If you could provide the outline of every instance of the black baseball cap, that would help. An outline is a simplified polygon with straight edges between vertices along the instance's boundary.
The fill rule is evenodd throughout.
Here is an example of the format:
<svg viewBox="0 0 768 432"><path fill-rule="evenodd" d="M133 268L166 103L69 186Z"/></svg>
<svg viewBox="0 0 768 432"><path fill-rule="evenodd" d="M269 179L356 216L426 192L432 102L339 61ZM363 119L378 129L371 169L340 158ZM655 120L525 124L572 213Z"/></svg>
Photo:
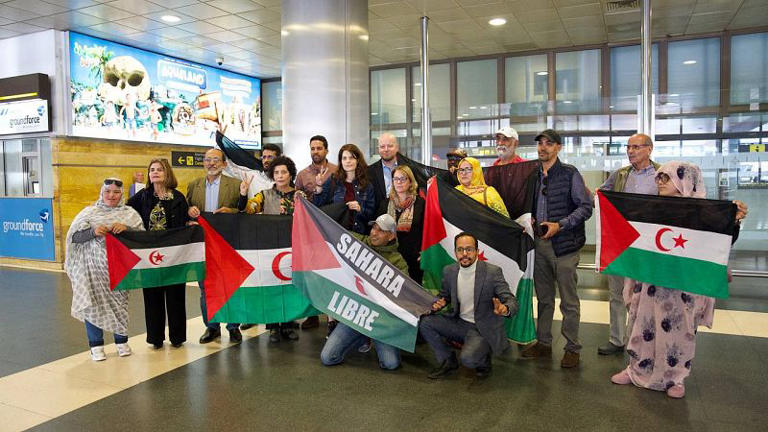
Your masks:
<svg viewBox="0 0 768 432"><path fill-rule="evenodd" d="M551 129L546 129L539 134L535 137L534 141L538 142L542 137L547 138L551 142L562 144L562 141L560 136L555 130Z"/></svg>

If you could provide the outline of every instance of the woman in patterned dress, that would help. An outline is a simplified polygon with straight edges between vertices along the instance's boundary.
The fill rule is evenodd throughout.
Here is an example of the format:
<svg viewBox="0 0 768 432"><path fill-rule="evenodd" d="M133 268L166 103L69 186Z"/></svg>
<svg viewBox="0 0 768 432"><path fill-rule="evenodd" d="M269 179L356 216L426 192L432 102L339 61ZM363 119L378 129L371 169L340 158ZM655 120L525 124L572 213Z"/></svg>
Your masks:
<svg viewBox="0 0 768 432"><path fill-rule="evenodd" d="M152 231L185 227L188 220L188 204L183 194L176 190L178 184L168 159L152 159L149 165L147 174L148 182L145 188L129 199L128 205L134 208L142 218L145 229ZM167 286L143 289L147 335L147 342L157 349L162 348L165 338L165 327L166 313L168 318L169 338L173 347L178 348L186 341L185 283Z"/></svg>
<svg viewBox="0 0 768 432"><path fill-rule="evenodd" d="M85 324L93 361L105 361L103 330L113 333L116 346L119 356L129 356L131 352L127 335L128 311L128 293L124 291L114 291L110 290L105 241L104 235L108 233L118 234L127 230L144 230L141 219L134 209L123 204L123 182L115 178L107 178L102 183L100 196L96 203L85 208L77 215L70 226L66 238L66 250L65 269L71 281L73 296L71 315Z"/></svg>
<svg viewBox="0 0 768 432"><path fill-rule="evenodd" d="M486 185L481 165L477 159L470 157L465 157L459 164L457 171L457 176L460 184L456 188L480 203L490 208L500 214L509 218L509 214L503 201L495 188Z"/></svg>
<svg viewBox="0 0 768 432"><path fill-rule="evenodd" d="M629 309L627 352L630 358L628 367L611 377L611 381L616 384L624 385L632 383L639 387L666 392L669 397L682 398L685 394L684 380L690 373L695 351L695 337L699 324L711 328L714 311L714 298L626 279L623 297ZM665 163L657 170L656 179L660 195L701 198L707 196L700 168L691 163L674 161ZM746 216L747 208L742 202L734 201L738 209L736 217L737 224Z"/></svg>

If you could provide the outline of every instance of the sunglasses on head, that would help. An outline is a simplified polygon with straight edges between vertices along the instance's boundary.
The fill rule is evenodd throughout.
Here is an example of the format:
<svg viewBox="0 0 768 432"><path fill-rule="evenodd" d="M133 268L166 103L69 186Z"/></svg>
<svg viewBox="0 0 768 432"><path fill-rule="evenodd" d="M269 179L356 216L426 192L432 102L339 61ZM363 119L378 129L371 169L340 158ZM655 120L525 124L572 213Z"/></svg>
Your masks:
<svg viewBox="0 0 768 432"><path fill-rule="evenodd" d="M113 179L105 179L104 181L104 185L116 185L117 187L121 187L123 186L123 182L121 180Z"/></svg>

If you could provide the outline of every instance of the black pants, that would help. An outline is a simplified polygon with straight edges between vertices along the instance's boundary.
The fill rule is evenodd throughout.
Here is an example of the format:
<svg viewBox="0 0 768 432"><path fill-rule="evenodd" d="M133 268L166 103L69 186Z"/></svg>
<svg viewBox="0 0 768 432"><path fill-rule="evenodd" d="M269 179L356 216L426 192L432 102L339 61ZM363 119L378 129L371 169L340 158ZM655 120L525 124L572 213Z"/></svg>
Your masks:
<svg viewBox="0 0 768 432"><path fill-rule="evenodd" d="M172 344L180 344L186 341L186 335L185 284L179 284L162 287L143 289L143 294L145 309L145 317L147 332L147 344L162 344L165 339L166 311L168 319L169 339Z"/></svg>
<svg viewBox="0 0 768 432"><path fill-rule="evenodd" d="M279 329L285 331L285 330L294 329L298 327L296 323L293 321L289 322L283 323L274 323L266 324L266 329L270 330L273 329Z"/></svg>

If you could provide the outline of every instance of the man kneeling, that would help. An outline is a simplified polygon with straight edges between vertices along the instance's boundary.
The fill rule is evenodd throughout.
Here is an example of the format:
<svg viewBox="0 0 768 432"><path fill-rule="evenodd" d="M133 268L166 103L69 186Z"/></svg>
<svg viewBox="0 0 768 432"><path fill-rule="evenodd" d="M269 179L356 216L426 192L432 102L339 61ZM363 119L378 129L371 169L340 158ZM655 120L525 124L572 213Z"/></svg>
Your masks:
<svg viewBox="0 0 768 432"><path fill-rule="evenodd" d="M351 233L357 238L388 261L404 274L408 275L408 269L406 261L398 251L398 243L396 233L396 224L391 215L383 214L376 219L371 230L370 236L365 236L355 233ZM329 336L321 353L321 360L324 365L331 366L342 363L347 353L354 349L366 353L370 348L371 339L340 322ZM401 362L399 348L374 340L375 349L379 360L379 364L382 369L393 370L399 368Z"/></svg>
<svg viewBox="0 0 768 432"><path fill-rule="evenodd" d="M419 327L420 333L432 349L440 366L427 376L432 379L440 378L457 369L459 365L454 352L442 339L463 343L460 356L461 363L470 368L474 368L478 377L486 377L491 371L491 353L498 355L504 352L509 346L504 327L504 317L510 317L517 312L518 304L503 276L501 268L483 261L477 261L478 249L478 240L471 234L463 232L454 238L455 254L458 262L445 267L443 271L442 288L437 301L432 305L433 312L439 311L449 303L453 305L453 309L443 315L429 315L422 318Z"/></svg>

